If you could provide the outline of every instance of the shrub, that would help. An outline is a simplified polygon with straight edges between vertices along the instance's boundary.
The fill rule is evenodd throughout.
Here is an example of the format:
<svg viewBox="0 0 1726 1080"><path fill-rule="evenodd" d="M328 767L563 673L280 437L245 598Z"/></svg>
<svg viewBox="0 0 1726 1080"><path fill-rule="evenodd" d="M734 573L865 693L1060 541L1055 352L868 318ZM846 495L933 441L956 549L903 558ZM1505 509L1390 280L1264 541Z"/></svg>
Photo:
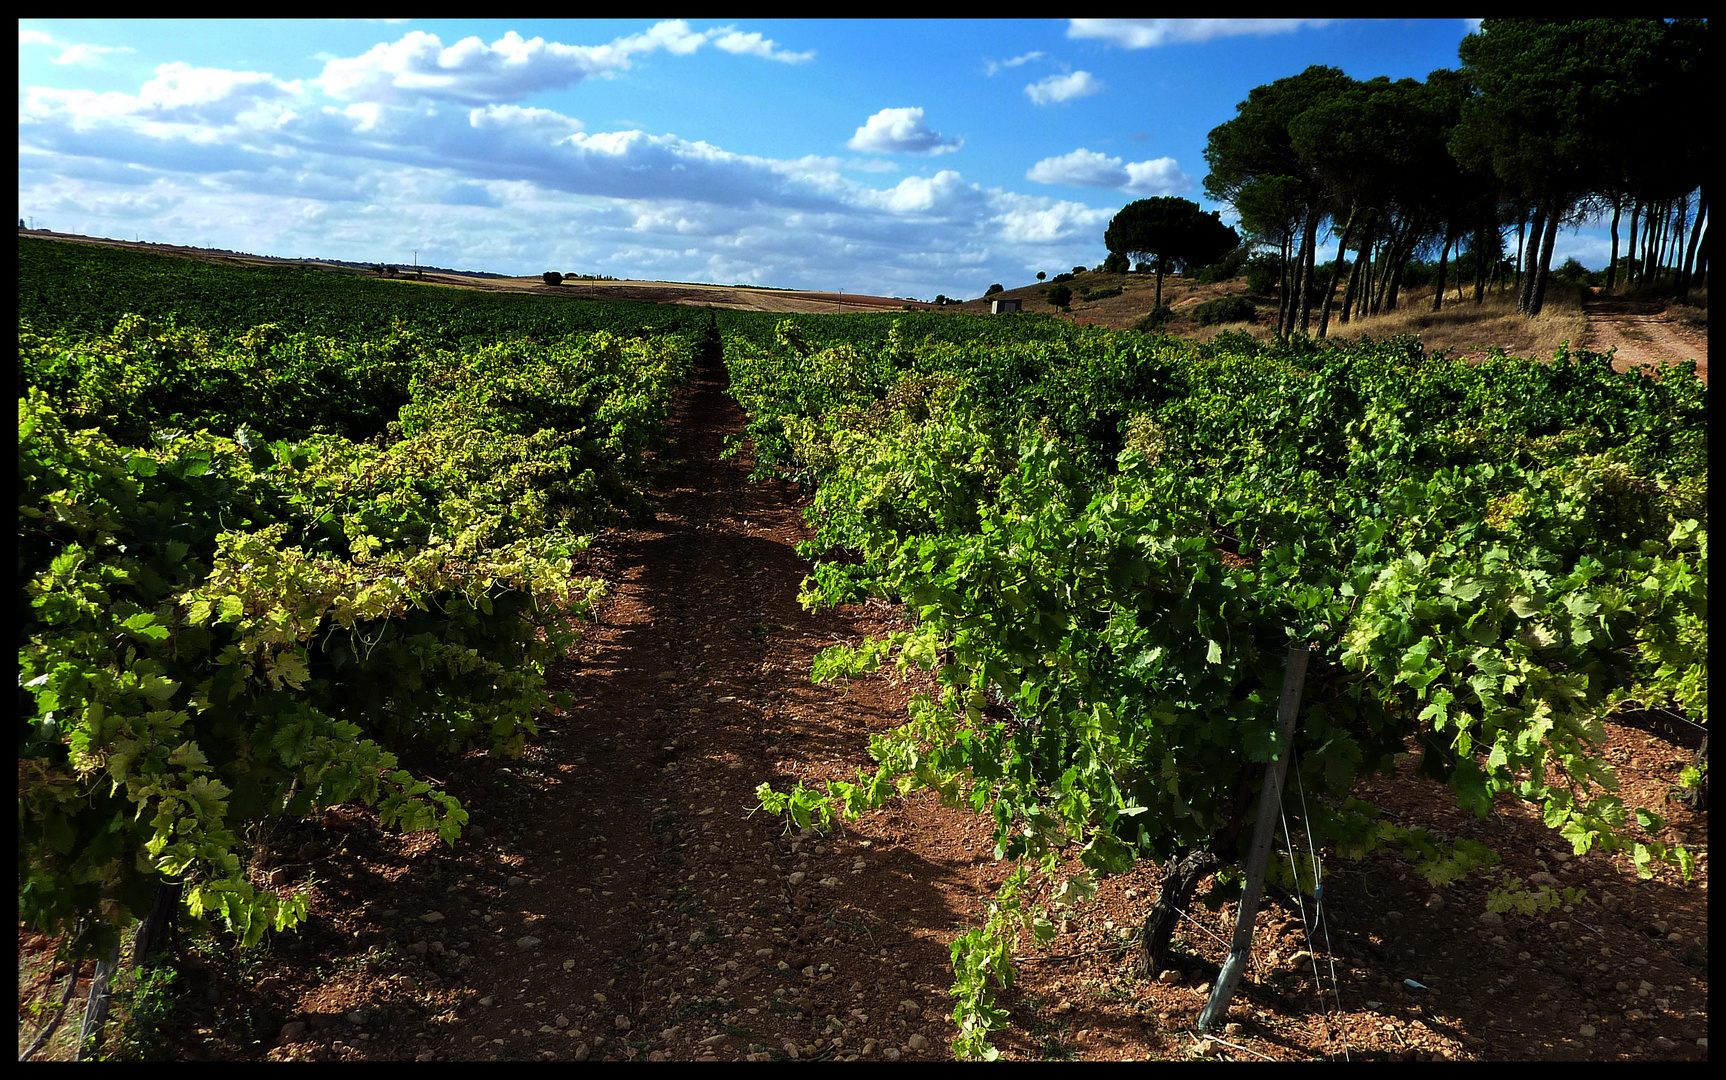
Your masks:
<svg viewBox="0 0 1726 1080"><path fill-rule="evenodd" d="M1218 298L1198 305L1192 314L1200 325L1250 321L1256 316L1256 309L1253 303L1245 297L1236 295Z"/></svg>
<svg viewBox="0 0 1726 1080"><path fill-rule="evenodd" d="M1056 275L1053 281L1057 283L1073 280L1074 275L1071 273L1061 273Z"/></svg>
<svg viewBox="0 0 1726 1080"><path fill-rule="evenodd" d="M1101 268L1104 273L1126 274L1129 270L1129 261L1123 253L1113 252L1107 256Z"/></svg>
<svg viewBox="0 0 1726 1080"><path fill-rule="evenodd" d="M1580 285L1588 283L1590 272L1573 256L1565 261L1563 265L1551 274L1555 279L1569 284Z"/></svg>
<svg viewBox="0 0 1726 1080"><path fill-rule="evenodd" d="M1148 261L1142 261L1137 264L1134 271L1141 274L1146 274L1153 273L1155 269L1154 265Z"/></svg>
<svg viewBox="0 0 1726 1080"><path fill-rule="evenodd" d="M1201 284L1213 284L1236 278L1247 261L1247 251L1243 248L1237 248L1220 260L1205 267L1198 272L1197 279Z"/></svg>
<svg viewBox="0 0 1726 1080"><path fill-rule="evenodd" d="M1086 287L1081 286L1079 293L1081 299L1088 301L1097 301L1122 295L1123 287L1117 286L1093 291Z"/></svg>
<svg viewBox="0 0 1726 1080"><path fill-rule="evenodd" d="M1003 286L998 283L990 285L985 292L984 297L988 297L1004 291Z"/></svg>
<svg viewBox="0 0 1726 1080"><path fill-rule="evenodd" d="M1269 254L1258 254L1247 259L1243 267L1249 293L1256 295L1268 295L1276 288L1280 275L1280 265L1277 256Z"/></svg>
<svg viewBox="0 0 1726 1080"><path fill-rule="evenodd" d="M1150 333L1160 331L1173 318L1172 307L1166 302L1155 308L1136 323L1134 329L1143 333Z"/></svg>
<svg viewBox="0 0 1726 1080"><path fill-rule="evenodd" d="M564 278L563 274L553 271L547 271L542 274L542 278L545 284L553 286L561 284Z"/></svg>
<svg viewBox="0 0 1726 1080"><path fill-rule="evenodd" d="M1088 269L1084 266L1081 265L1073 267L1072 273L1075 274L1085 273Z"/></svg>

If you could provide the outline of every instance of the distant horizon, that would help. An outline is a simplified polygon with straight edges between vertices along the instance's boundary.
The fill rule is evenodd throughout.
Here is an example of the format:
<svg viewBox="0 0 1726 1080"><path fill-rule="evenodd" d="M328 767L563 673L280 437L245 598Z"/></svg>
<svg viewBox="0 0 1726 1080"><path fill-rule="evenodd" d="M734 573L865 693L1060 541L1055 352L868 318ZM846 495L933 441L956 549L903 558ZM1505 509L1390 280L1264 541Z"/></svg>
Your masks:
<svg viewBox="0 0 1726 1080"><path fill-rule="evenodd" d="M1177 194L1234 221L1233 210L1202 195L1205 139L1255 87L1324 63L1357 78L1417 78L1458 65L1457 46L1480 20L755 20L737 24L695 20L25 20L20 20L20 216L50 231L272 256L400 265L485 265L504 278L559 273L897 297L978 296L990 285L1100 264L1107 221L1136 198ZM1604 268L1611 244L1603 220L1561 230L1552 260Z"/></svg>

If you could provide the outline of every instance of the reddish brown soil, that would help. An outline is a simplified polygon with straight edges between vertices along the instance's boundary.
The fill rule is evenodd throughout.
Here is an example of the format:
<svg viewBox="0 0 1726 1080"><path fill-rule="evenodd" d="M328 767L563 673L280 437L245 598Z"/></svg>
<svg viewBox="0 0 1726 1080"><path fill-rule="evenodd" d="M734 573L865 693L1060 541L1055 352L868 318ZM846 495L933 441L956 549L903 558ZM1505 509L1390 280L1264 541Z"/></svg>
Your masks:
<svg viewBox="0 0 1726 1080"><path fill-rule="evenodd" d="M866 761L867 735L896 725L916 684L885 674L845 687L813 687L806 676L815 651L902 625L899 612L878 604L810 615L794 599L808 565L792 548L806 533L795 486L747 482L748 456L721 459L722 440L742 425L715 369L681 399L656 527L602 536L590 567L617 585L557 682L576 695L518 762L480 756L409 763L461 799L477 825L451 850L426 838L383 834L346 806L266 840L257 861L257 881L312 888L310 924L248 955L184 947L177 965L184 994L158 1050L174 1060L948 1059L952 1032L948 946L1000 880L983 821L916 795L832 835L797 835L752 809L755 785L847 776ZM1485 823L1462 815L1445 789L1403 773L1362 787L1393 818L1489 842L1514 874L1588 889L1586 902L1542 916L1481 921L1491 876L1431 889L1395 854L1327 864L1326 933L1308 945L1298 917L1272 905L1260 913L1253 960L1223 1031L1209 1042L1193 1031L1235 911L1195 908L1176 937L1170 969L1152 982L1132 976L1129 931L1144 919L1162 875L1149 864L1104 883L1097 897L1069 913L1051 950L1021 944L1021 982L1005 995L1014 1023L996 1038L1008 1058L1181 1059L1204 1055L1249 1059L1693 1060L1707 1057L1707 819L1667 800L1689 738L1611 725L1611 749L1627 801L1656 806L1701 854L1698 880L1684 885L1669 871L1640 883L1623 858L1573 857L1528 807L1510 804ZM21 1043L35 1031L22 1014L47 944L21 934ZM1323 970L1322 992L1300 951L1314 945Z"/></svg>
<svg viewBox="0 0 1726 1080"><path fill-rule="evenodd" d="M1589 323L1583 347L1598 352L1615 349L1613 367L1621 372L1636 367L1652 370L1695 359L1699 378L1706 386L1708 367L1708 346L1706 328L1689 325L1675 313L1674 306L1664 299L1602 297L1597 294L1584 299L1584 309Z"/></svg>

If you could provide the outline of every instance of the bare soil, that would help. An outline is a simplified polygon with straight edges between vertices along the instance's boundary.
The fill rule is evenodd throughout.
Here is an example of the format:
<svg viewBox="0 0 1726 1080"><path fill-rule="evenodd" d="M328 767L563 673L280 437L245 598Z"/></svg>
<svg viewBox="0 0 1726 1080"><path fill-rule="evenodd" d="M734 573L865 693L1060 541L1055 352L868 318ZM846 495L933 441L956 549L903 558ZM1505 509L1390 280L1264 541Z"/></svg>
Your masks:
<svg viewBox="0 0 1726 1080"><path fill-rule="evenodd" d="M842 688L811 685L808 665L818 649L903 626L904 612L877 603L812 614L797 606L804 495L787 482L748 483L749 455L721 458L723 440L743 424L716 368L681 396L653 527L602 535L590 566L617 587L555 681L576 696L572 708L548 715L523 760L471 756L406 763L463 800L474 825L455 846L378 831L361 808L344 806L261 839L253 870L259 885L312 890L310 923L251 952L183 944L174 963L181 995L161 1034L141 1051L179 1061L340 1060L344 1061L950 1059L949 942L971 924L1002 877L983 822L918 794L832 834L796 833L752 810L754 786L850 776L867 762L867 736L896 725L920 679L883 674ZM1486 822L1461 814L1446 789L1403 772L1361 786L1393 818L1488 842L1519 878L1587 889L1587 900L1541 916L1482 919L1491 875L1432 889L1396 854L1327 864L1324 930L1309 939L1298 914L1270 904L1259 914L1253 959L1223 1031L1205 1039L1193 1029L1229 937L1235 907L1195 907L1176 938L1169 969L1150 981L1134 977L1132 932L1146 916L1162 875L1150 864L1105 882L1096 898L1069 912L1052 949L1021 943L1021 981L1005 995L1014 1023L996 1042L1013 1059L1705 1060L1707 1017L1707 818L1667 799L1694 739L1644 720L1607 726L1625 798L1668 815L1667 837L1695 846L1702 870L1690 884L1665 871L1641 883L1623 857L1574 856L1529 807L1508 801ZM51 943L20 931L20 1047L36 1032L31 1004L51 994ZM48 1056L68 1055L64 1034Z"/></svg>
<svg viewBox="0 0 1726 1080"><path fill-rule="evenodd" d="M1697 374L1707 384L1708 346L1705 320L1699 326L1684 315L1680 306L1665 298L1620 297L1605 295L1595 288L1583 302L1588 322L1584 348L1602 353L1615 349L1613 368L1625 372L1633 367L1654 371L1689 360L1697 361Z"/></svg>

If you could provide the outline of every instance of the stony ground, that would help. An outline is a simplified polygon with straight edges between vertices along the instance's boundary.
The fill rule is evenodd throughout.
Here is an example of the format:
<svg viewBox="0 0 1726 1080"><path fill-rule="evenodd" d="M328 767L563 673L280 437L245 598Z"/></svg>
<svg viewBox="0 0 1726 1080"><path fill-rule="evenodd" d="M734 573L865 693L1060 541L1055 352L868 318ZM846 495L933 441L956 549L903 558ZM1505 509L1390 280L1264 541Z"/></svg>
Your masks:
<svg viewBox="0 0 1726 1080"><path fill-rule="evenodd" d="M713 369L681 401L656 527L602 536L589 568L618 583L557 683L574 693L574 706L547 717L526 758L410 761L462 800L474 823L456 847L380 832L350 807L259 840L258 881L313 891L310 924L242 957L216 946L183 946L171 1013L127 1052L183 1060L950 1060L949 945L1001 879L983 823L919 795L832 834L795 832L751 809L755 785L848 776L865 761L867 734L896 725L918 680L884 675L844 687L814 687L806 675L816 650L897 627L900 612L879 604L811 615L797 605L802 496L789 483L747 483L748 456L721 458L723 439L742 423ZM1234 908L1195 908L1176 939L1169 969L1146 981L1131 973L1132 941L1161 880L1150 865L1104 883L1096 899L1068 913L1052 949L1021 948L1021 981L1005 995L1014 1023L996 1041L1009 1059L1244 1059L1705 1060L1707 1024L1707 818L1666 800L1695 735L1648 718L1609 729L1627 800L1660 807L1677 838L1703 851L1698 879L1638 881L1623 859L1572 856L1525 806L1483 823L1461 815L1443 789L1408 776L1382 778L1362 791L1396 818L1487 841L1524 881L1587 889L1587 901L1534 917L1484 915L1488 877L1431 889L1395 855L1327 865L1324 926L1309 936L1300 913L1271 905L1260 913L1253 960L1224 1029L1207 1038L1193 1029L1233 925ZM32 1004L48 996L48 943L20 933L20 1047L36 1032ZM67 1055L64 1034L46 1056Z"/></svg>

